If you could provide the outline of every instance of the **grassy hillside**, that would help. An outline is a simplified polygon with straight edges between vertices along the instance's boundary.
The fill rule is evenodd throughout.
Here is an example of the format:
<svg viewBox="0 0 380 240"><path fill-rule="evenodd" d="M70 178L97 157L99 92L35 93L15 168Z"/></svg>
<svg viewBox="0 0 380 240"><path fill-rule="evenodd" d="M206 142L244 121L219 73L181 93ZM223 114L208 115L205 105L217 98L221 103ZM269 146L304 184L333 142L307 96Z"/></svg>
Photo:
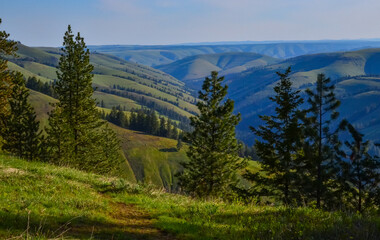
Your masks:
<svg viewBox="0 0 380 240"><path fill-rule="evenodd" d="M237 52L233 53L224 53L212 54L198 55L184 58L169 64L155 67L185 82L190 86L193 86L195 81L197 86L203 81L206 76L209 76L211 71L218 71L220 75L224 75L242 72L250 68L264 66L278 62L279 60L274 58L254 53L248 53Z"/></svg>
<svg viewBox="0 0 380 240"><path fill-rule="evenodd" d="M94 66L94 78L93 85L98 88L95 93L95 97L100 102L102 99L106 103L106 107L111 107L119 104L125 106L129 109L143 106L151 108L153 107L160 111L167 109L181 116L190 116L198 110L194 104L195 100L190 90L185 87L184 83L167 74L155 69L123 60L113 56L95 52L91 54L91 62ZM56 80L56 67L58 63L60 55L60 50L56 48L32 48L19 44L18 57L10 59L9 66L10 69L20 71L26 78L31 77L36 77L44 82L50 82Z"/></svg>
<svg viewBox="0 0 380 240"><path fill-rule="evenodd" d="M210 54L232 52L251 52L284 59L307 54L354 50L372 47L380 47L380 41L371 41L365 40L361 41L357 40L339 40L337 41L316 41L294 42L266 43L266 42L247 44L230 44L204 45L175 45L153 46L114 45L90 46L90 49L95 51L114 55L126 60L150 66L154 66L168 64L186 57L203 54Z"/></svg>
<svg viewBox="0 0 380 240"><path fill-rule="evenodd" d="M273 94L273 87L279 79L274 72L285 70L288 66L292 66L292 71L291 78L296 88L303 90L309 87L312 88L319 73L325 73L327 77L331 77L333 83L336 84L336 90L337 96L342 102L340 109L341 116L354 123L355 126L369 138L374 141L380 141L380 136L379 112L380 106L380 80L378 63L380 62L380 49L367 49L358 51L308 55L302 56L286 60L280 63L271 65L260 69L250 69L239 74L226 75L226 83L229 84L229 97L235 100L236 111L242 113L243 120L238 129L242 137L252 142L254 137L252 134L247 133L248 125L256 126L261 123L257 114L272 114L274 106L267 98Z"/></svg>
<svg viewBox="0 0 380 240"><path fill-rule="evenodd" d="M337 212L331 213L309 208L299 208L293 209L275 206L244 205L240 203L226 203L208 200L196 200L188 197L166 193L149 188L129 183L122 179L91 174L64 167L59 167L43 163L29 162L5 155L0 155L0 239L167 239L264 239L316 239L360 239L375 240L380 234L380 219L378 215L360 215Z"/></svg>
<svg viewBox="0 0 380 240"><path fill-rule="evenodd" d="M175 178L175 174L179 172L182 168L179 162L187 161L186 151L188 146L184 146L179 152L176 148L177 142L176 140L149 135L134 131L124 129L114 126L113 128L117 133L117 134L122 141L122 148L129 163L132 168L136 178L139 181L148 184L152 184L159 187L163 187L169 191L177 190L178 186L177 178Z"/></svg>
<svg viewBox="0 0 380 240"><path fill-rule="evenodd" d="M187 147L185 146L178 152L176 148L177 142L176 140L144 134L144 133L121 128L111 124L121 141L121 145L123 152L124 161L116 175L124 177L130 181L135 182L136 181L147 184L151 184L157 187L172 190L177 189L178 185L177 181L173 176L181 169L180 162L187 160L186 151ZM41 123L41 130L47 125L48 112L52 109L50 103L56 102L56 100L39 92L31 91L29 99L37 114L37 118ZM106 104L110 104L108 101Z"/></svg>
<svg viewBox="0 0 380 240"><path fill-rule="evenodd" d="M0 188L0 239L12 238L17 239L121 239L165 239L166 234L156 229L146 213L129 204L117 201L107 193L129 190L133 191L139 189L122 179L85 173L72 169L45 164L28 162L0 154L0 177L1 181Z"/></svg>

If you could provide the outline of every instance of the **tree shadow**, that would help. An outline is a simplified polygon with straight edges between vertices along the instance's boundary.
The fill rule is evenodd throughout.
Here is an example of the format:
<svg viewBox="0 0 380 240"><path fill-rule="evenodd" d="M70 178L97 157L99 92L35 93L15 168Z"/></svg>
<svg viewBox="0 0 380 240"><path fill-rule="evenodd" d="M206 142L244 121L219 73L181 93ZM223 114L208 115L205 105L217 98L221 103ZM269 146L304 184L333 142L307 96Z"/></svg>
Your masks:
<svg viewBox="0 0 380 240"><path fill-rule="evenodd" d="M21 214L17 214L10 212L0 210L0 238L2 238L1 233L7 232L11 233L12 237L18 237L18 239L30 239L39 238L56 239L60 238L79 239L118 239L122 240L127 239L134 239L138 240L143 239L175 239L173 236L157 229L152 225L150 216L142 213L114 212L111 219L95 219L84 216L74 216L70 215L56 216L44 216L32 214L28 215L25 211ZM128 207L126 204L124 207Z"/></svg>
<svg viewBox="0 0 380 240"><path fill-rule="evenodd" d="M177 152L177 149L174 147L170 148L163 148L158 151L162 152Z"/></svg>

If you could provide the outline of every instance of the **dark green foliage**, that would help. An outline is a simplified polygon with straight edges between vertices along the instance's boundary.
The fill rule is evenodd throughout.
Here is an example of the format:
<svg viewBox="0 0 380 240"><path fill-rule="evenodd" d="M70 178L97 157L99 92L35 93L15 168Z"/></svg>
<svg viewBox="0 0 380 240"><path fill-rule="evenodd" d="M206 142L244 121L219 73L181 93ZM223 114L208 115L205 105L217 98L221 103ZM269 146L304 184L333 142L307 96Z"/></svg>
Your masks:
<svg viewBox="0 0 380 240"><path fill-rule="evenodd" d="M99 142L99 148L100 152L99 154L103 159L99 159L99 161L95 162L96 166L95 168L97 173L107 173L111 172L119 166L122 158L120 150L120 142L115 132L111 129L107 123L101 127L100 134L101 138Z"/></svg>
<svg viewBox="0 0 380 240"><path fill-rule="evenodd" d="M222 86L223 77L218 77L218 72L211 72L211 78L207 77L204 82L202 89L199 93L200 100L197 104L200 113L198 116L190 118L192 127L194 127L194 131L187 134L186 138L190 145L187 155L191 161L183 163L184 171L179 177L183 191L199 197L207 197L211 196L227 198L231 192L231 188L237 185L237 171L245 166L246 161L239 158L238 154L241 146L238 143L235 137L235 127L240 120L240 115L233 115L234 103L231 99L224 100L227 93L227 86Z"/></svg>
<svg viewBox="0 0 380 240"><path fill-rule="evenodd" d="M243 142L244 141L238 140L238 143L242 145L242 146L239 152L239 156L242 157L247 157L254 160L258 160L258 158L255 152L254 146L250 147Z"/></svg>
<svg viewBox="0 0 380 240"><path fill-rule="evenodd" d="M155 111L154 110L142 109L137 110L133 109L131 111L130 118L128 119L122 110L120 106L116 107L113 107L110 114L101 113L103 114L102 118L118 126L129 129L144 132L152 135L166 137L168 138L177 139L180 134L177 125L170 120L167 120L163 117L159 119Z"/></svg>
<svg viewBox="0 0 380 240"><path fill-rule="evenodd" d="M105 173L118 166L113 163L116 162L108 157L113 156L110 151L118 148L119 144L115 142L110 142L109 138L113 136L104 136L104 134L111 134L111 129L103 130L105 122L99 119L99 113L96 108L96 103L92 96L93 92L92 83L93 74L92 73L93 67L90 63L90 54L79 32L75 40L70 25L64 37L62 53L59 63L57 74L58 81L55 84L54 89L59 100L49 118L49 128L47 129L49 150L52 160L59 164L67 164L82 169L96 172ZM106 151L104 151L105 140L114 147L108 146Z"/></svg>
<svg viewBox="0 0 380 240"><path fill-rule="evenodd" d="M21 73L16 73L12 75L13 77L13 88L9 99L10 113L6 118L1 119L5 127L2 135L4 142L2 149L24 159L32 160L36 160L40 155L41 132L39 130L39 123L36 119L36 115L32 106L28 102L29 91L25 86L25 82Z"/></svg>
<svg viewBox="0 0 380 240"><path fill-rule="evenodd" d="M55 108L49 114L49 126L45 130L47 134L47 143L46 141L48 152L49 152L48 156L50 161L56 164L61 165L67 164L69 155L72 151L70 142L70 138L69 129L65 123L65 119L61 116L62 108Z"/></svg>
<svg viewBox="0 0 380 240"><path fill-rule="evenodd" d="M299 203L301 200L300 192L302 188L299 183L301 173L297 171L302 161L302 134L303 130L300 125L299 116L302 114L298 107L304 102L300 96L299 91L293 90L291 81L289 77L291 71L290 66L284 73L276 72L281 79L274 88L276 95L270 98L276 105L275 112L276 114L272 116L259 116L266 123L258 128L251 127L251 129L260 139L255 142L256 153L262 162L262 170L267 174L264 177L259 174L247 174L248 179L257 182L256 191L259 195L266 196L264 195L276 196L286 204Z"/></svg>
<svg viewBox="0 0 380 240"><path fill-rule="evenodd" d="M342 186L345 192L345 200L348 204L348 206L359 212L362 212L367 209L371 209L376 203L377 194L380 190L380 159L369 154L370 142L363 140L363 134L359 133L351 124L347 124L347 128L352 137L352 141L345 141L345 145L349 149L350 153L346 155L346 160L341 162L341 166L342 170L341 179Z"/></svg>
<svg viewBox="0 0 380 240"><path fill-rule="evenodd" d="M7 68L7 61L4 56L10 55L14 55L17 49L16 42L8 39L9 35L6 31L0 31L0 118L6 118L9 113L9 108L8 99L11 93L12 85L12 74ZM0 120L0 131L5 128L1 124ZM0 25L2 21L0 17Z"/></svg>
<svg viewBox="0 0 380 240"><path fill-rule="evenodd" d="M179 151L180 151L183 146L182 139L180 138L178 138L176 147L178 152Z"/></svg>
<svg viewBox="0 0 380 240"><path fill-rule="evenodd" d="M115 108L117 107L113 107L110 114L106 115L105 118L108 121L118 126L125 128L127 128L129 124L127 119L124 113L120 108L121 107Z"/></svg>
<svg viewBox="0 0 380 240"><path fill-rule="evenodd" d="M27 88L40 92L52 97L56 97L54 93L53 84L51 83L46 82L44 83L35 77L30 77L27 79L26 86Z"/></svg>
<svg viewBox="0 0 380 240"><path fill-rule="evenodd" d="M305 167L308 172L309 184L311 184L309 199L316 199L316 204L318 208L322 206L322 201L324 201L325 207L339 204L340 200L335 198L338 193L332 192L337 189L333 180L337 173L337 162L339 158L339 149L341 144L338 138L337 131L331 131L331 126L340 114L335 110L340 106L340 101L336 99L334 91L335 87L330 82L330 78L326 78L324 74L319 74L316 83L316 89L313 91L307 88L306 92L309 96L308 101L310 107L307 111L309 116L305 119L306 128L305 132L306 136L305 153L308 160Z"/></svg>

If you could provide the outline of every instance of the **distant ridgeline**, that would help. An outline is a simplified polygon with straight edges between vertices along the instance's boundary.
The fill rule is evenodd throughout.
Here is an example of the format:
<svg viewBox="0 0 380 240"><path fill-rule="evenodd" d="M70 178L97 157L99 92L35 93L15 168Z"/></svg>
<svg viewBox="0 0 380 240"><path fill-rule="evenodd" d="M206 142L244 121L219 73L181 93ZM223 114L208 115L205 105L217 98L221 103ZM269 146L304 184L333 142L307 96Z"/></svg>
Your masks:
<svg viewBox="0 0 380 240"><path fill-rule="evenodd" d="M233 52L244 53L256 53L275 58L285 59L308 54L355 50L373 47L380 47L380 41L376 40L322 40L320 41L304 41L288 42L284 41L272 42L246 42L218 43L209 43L186 45L160 45L156 46L126 45L110 45L88 46L93 51L100 52L113 55L126 60L150 66L156 66L170 63L192 56L203 54L213 54Z"/></svg>
<svg viewBox="0 0 380 240"><path fill-rule="evenodd" d="M207 76L210 71L217 69L225 76L225 82L229 87L227 96L235 101L235 112L242 113L242 121L237 127L238 137L248 144L252 144L256 137L248 130L250 126L258 126L262 123L258 115L270 115L274 113L275 108L269 99L274 94L273 87L278 80L277 71L283 71L291 65L292 71L290 77L295 88L299 89L303 94L305 89L315 87L316 80L319 73L323 73L332 79L332 83L336 85L336 96L342 103L338 110L341 119L346 118L371 141L380 142L380 48L373 48L356 51L323 53L299 56L285 60L275 59L256 54L250 56L246 53L197 55L173 62L167 65L157 66L160 70L164 71L183 81L189 86L199 91L202 77ZM349 45L341 45L343 49Z"/></svg>
<svg viewBox="0 0 380 240"><path fill-rule="evenodd" d="M180 81L169 75L158 70L145 66L125 61L114 56L97 53L91 53L91 63L94 67L93 75L94 73L93 86L95 90L94 97L103 108L111 109L114 107L120 107L128 111L139 109L149 109L154 110L159 114L179 123L177 127L183 130L188 130L189 126L189 122L188 117L196 113L197 109L195 105L196 99L193 92ZM27 80L27 87L45 94L54 97L53 83L56 79L56 68L61 51L57 48L36 48L28 47L19 43L18 46L17 58L10 58L9 69L21 72Z"/></svg>

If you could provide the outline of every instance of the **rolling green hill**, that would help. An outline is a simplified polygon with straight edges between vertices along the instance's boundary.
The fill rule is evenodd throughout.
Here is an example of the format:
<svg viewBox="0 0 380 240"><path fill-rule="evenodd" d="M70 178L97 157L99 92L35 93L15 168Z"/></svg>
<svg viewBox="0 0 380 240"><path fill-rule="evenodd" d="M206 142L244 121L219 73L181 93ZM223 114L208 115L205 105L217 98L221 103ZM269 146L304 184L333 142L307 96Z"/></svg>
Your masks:
<svg viewBox="0 0 380 240"><path fill-rule="evenodd" d="M249 125L257 126L260 122L258 114L272 114L274 106L267 98L273 94L273 86L279 80L274 72L285 70L288 66L292 66L292 71L291 78L296 88L303 90L309 87L312 87L316 80L317 74L324 73L333 80L336 85L336 90L337 96L342 102L340 109L341 116L351 121L361 132L365 133L368 138L374 141L380 141L380 75L380 49L367 49L358 51L308 55L289 59L282 62L259 69L250 69L244 72L236 74L231 74L226 76L226 83L229 84L229 97L235 100L235 110L242 113L243 120L238 128L241 137L247 141L252 142L255 137L247 131Z"/></svg>
<svg viewBox="0 0 380 240"><path fill-rule="evenodd" d="M186 117L190 116L197 111L195 100L190 89L186 88L182 82L167 74L155 69L123 60L113 56L100 53L91 53L91 62L94 66L94 78L93 85L96 89L94 96L98 102L104 101L106 107L110 108L119 104L126 107L127 109L145 107L152 108L164 114L171 113L170 117L177 121L179 117ZM18 58L11 58L9 64L9 69L20 71L26 77L35 77L39 79L43 82L50 82L56 80L56 66L58 63L60 55L60 50L56 48L33 48L18 44Z"/></svg>
<svg viewBox="0 0 380 240"><path fill-rule="evenodd" d="M275 43L261 42L254 43L214 44L172 45L153 46L119 45L112 45L90 46L90 50L114 55L126 60L150 66L154 66L168 64L186 57L203 54L210 54L232 52L251 52L284 59L307 54L346 51L361 49L372 47L380 47L380 41L362 40L345 40L327 41L309 41L287 42L279 42Z"/></svg>
<svg viewBox="0 0 380 240"><path fill-rule="evenodd" d="M274 58L254 53L248 53L237 52L233 53L228 53L208 54L192 56L170 63L171 64L156 66L155 68L159 69L179 79L187 84L188 86L193 87L200 84L206 76L209 76L211 71L218 71L220 75L224 75L238 73L254 67L260 67L279 62L279 60Z"/></svg>

